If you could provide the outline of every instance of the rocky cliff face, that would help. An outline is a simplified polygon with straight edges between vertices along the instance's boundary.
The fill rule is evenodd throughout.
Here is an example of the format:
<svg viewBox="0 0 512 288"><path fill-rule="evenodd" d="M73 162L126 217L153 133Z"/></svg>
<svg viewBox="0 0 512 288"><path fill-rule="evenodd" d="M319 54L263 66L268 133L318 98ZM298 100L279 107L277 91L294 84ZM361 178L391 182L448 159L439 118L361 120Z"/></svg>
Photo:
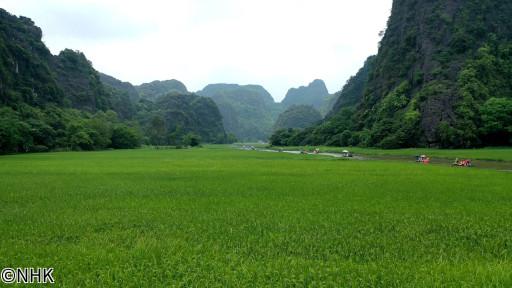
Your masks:
<svg viewBox="0 0 512 288"><path fill-rule="evenodd" d="M42 32L40 28L34 25L33 21L25 17L17 17L8 13L8 12L0 8L0 103L7 105L15 105L18 103L28 103L31 105L42 105L49 102L58 103L62 103L64 95L57 85L56 80L52 75L50 64L53 58L53 56L41 40L42 36Z"/></svg>
<svg viewBox="0 0 512 288"><path fill-rule="evenodd" d="M416 146L467 147L498 144L489 140L485 127L488 120L483 109L493 103L493 98L512 98L512 71L511 66L512 60L512 3L508 1L444 0L423 1L415 0L395 0L386 32L380 44L380 49L369 72L363 95L355 110L347 111L347 105L336 105L329 118L306 138L313 142L327 142L343 131L350 131L354 136L353 144L391 148Z"/></svg>
<svg viewBox="0 0 512 288"><path fill-rule="evenodd" d="M478 113L478 104L482 104L487 99L480 99L481 103L469 103L474 101L477 90L465 96L463 74L470 62L479 57L479 49L489 45L501 46L511 40L512 21L508 20L512 15L512 5L506 1L428 1L396 0L393 5L393 9L386 33L367 87L367 91L360 113L361 119L367 120L366 129L378 125L387 119L403 119L408 117L419 123L411 123L411 129L421 130L421 139L407 139L410 144L440 145L443 141L440 129L444 124L453 129L454 146L471 146L478 145L477 119L466 120L470 113ZM380 116L377 110L385 108L387 101L397 106L388 111L391 117ZM377 144L393 133L393 129L379 137L374 137L372 144ZM461 107L471 105L471 111L462 111ZM491 80L483 86L494 85ZM402 95L392 94L401 91ZM475 126L470 129L464 125ZM396 90L400 87L404 88L400 91Z"/></svg>
<svg viewBox="0 0 512 288"><path fill-rule="evenodd" d="M22 16L18 17L10 14L4 10L0 9L0 103L14 107L23 103L33 106L41 106L52 103L65 107L75 108L90 111L113 109L110 99L110 95L101 82L98 73L82 53L67 49L54 56L50 52L42 41L42 31L28 18Z"/></svg>

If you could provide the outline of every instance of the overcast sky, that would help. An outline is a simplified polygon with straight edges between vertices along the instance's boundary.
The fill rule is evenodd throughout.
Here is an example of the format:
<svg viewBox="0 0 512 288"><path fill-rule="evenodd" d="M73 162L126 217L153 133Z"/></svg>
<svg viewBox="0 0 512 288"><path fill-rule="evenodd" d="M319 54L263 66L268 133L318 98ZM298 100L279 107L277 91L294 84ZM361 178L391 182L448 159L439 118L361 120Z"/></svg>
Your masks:
<svg viewBox="0 0 512 288"><path fill-rule="evenodd" d="M116 0L0 0L0 6L13 14L31 17L43 31L43 40L54 54L65 48L83 51L96 69L119 79L137 84L154 80L177 79L183 82L190 91L196 91L211 83L261 84L278 100L282 100L289 88L305 85L317 78L325 80L331 93L338 91L350 76L356 73L368 56L377 52L380 31L384 29L390 13L392 0L172 0L165 1L149 0L140 1Z"/></svg>

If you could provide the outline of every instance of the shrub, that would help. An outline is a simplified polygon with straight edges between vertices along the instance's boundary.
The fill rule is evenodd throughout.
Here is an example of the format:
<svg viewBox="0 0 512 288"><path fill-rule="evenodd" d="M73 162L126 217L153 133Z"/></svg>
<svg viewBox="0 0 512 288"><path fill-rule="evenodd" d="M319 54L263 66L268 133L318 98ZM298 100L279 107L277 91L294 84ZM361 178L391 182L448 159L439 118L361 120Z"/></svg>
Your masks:
<svg viewBox="0 0 512 288"><path fill-rule="evenodd" d="M125 125L118 125L113 129L111 142L112 144L112 148L119 149L131 149L135 148L140 147L141 142L141 138L135 129L129 127Z"/></svg>
<svg viewBox="0 0 512 288"><path fill-rule="evenodd" d="M201 137L198 135L194 133L190 132L191 133L187 133L184 137L183 135L182 141L183 145L188 146L195 147L200 145L201 141Z"/></svg>

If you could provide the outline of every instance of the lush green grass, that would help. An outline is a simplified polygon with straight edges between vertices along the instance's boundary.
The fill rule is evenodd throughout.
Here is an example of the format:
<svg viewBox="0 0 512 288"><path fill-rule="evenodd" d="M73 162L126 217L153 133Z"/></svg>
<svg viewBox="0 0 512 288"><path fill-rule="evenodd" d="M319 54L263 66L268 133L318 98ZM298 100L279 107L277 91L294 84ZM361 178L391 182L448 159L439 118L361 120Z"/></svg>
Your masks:
<svg viewBox="0 0 512 288"><path fill-rule="evenodd" d="M192 150L145 150L0 156L0 267L54 267L57 286L76 287L159 287L182 286L205 287L316 286L339 287L435 287L444 286L467 287L512 287L512 175L504 172L419 165L403 162L338 160L322 157L230 150L221 147Z"/></svg>
<svg viewBox="0 0 512 288"><path fill-rule="evenodd" d="M281 147L282 149L289 150L303 150L301 149L312 150L319 147L321 151L330 152L340 152L344 150L348 150L355 153L363 155L386 156L411 156L411 157L424 154L435 157L451 159L460 158L470 158L476 160L507 161L512 161L512 148L494 148L472 149L456 149L458 150L440 149L414 148L408 149L393 149L387 150L381 149L367 148L351 147L347 148L319 146L312 146L300 147L294 146L296 147Z"/></svg>

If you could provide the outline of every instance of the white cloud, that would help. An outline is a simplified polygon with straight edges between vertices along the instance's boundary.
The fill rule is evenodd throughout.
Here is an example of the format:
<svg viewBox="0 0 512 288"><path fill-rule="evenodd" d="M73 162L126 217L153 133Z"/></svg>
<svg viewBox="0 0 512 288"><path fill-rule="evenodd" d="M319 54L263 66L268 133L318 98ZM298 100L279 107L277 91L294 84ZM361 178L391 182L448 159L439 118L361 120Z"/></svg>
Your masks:
<svg viewBox="0 0 512 288"><path fill-rule="evenodd" d="M278 101L283 98L288 88L306 84L316 78L324 79L331 93L339 90L347 79L359 69L366 57L377 52L378 32L384 28L391 8L391 0L361 0L357 1L333 0L179 0L164 1L80 0L75 1L57 0L0 0L0 6L15 14L30 17L43 29L45 42L55 54L66 47L83 51L97 69L120 79L137 84L157 79L178 79L184 82L190 90L199 90L207 84L220 82L264 85Z"/></svg>

